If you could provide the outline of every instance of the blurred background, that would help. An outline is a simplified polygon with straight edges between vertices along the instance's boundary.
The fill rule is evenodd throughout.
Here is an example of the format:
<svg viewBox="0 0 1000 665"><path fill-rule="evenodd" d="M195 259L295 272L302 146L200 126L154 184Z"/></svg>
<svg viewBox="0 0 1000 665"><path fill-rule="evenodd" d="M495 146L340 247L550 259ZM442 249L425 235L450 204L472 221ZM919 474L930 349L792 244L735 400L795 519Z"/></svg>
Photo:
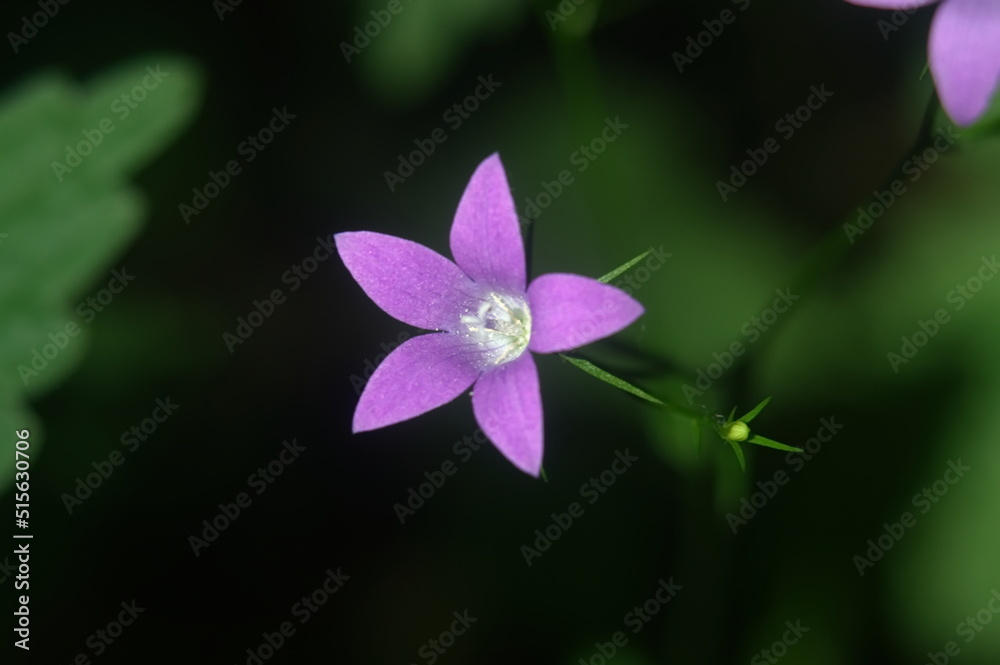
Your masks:
<svg viewBox="0 0 1000 665"><path fill-rule="evenodd" d="M3 506L14 510L17 432L30 433L30 527L8 531L30 534L30 653L11 647L19 662L104 663L645 663L994 663L1000 646L1000 541L997 519L1000 280L992 281L1000 239L999 146L991 119L964 130L933 109L933 81L921 77L933 8L895 15L838 2L521 0L406 0L287 4L252 2L16 2L0 9L6 52L0 60L0 409ZM368 229L416 240L445 254L452 215L475 165L499 151L532 242L531 271L601 275L652 247L652 257L622 278L648 313L625 332L586 350L587 358L665 399L706 414L742 412L772 394L753 431L807 450L802 456L746 445L747 474L715 433L600 383L554 356L538 358L545 413L547 482L525 476L480 438L467 395L412 421L354 436L349 425L361 386L388 349L418 332L390 318L366 297L328 246L333 232ZM12 537L0 555L6 621L15 624L18 544Z"/></svg>

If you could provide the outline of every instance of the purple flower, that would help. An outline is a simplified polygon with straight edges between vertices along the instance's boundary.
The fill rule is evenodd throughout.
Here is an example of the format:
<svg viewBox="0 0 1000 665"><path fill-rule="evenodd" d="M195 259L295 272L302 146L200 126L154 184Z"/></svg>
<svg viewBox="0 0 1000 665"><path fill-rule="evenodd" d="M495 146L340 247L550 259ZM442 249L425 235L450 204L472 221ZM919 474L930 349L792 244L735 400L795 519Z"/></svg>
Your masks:
<svg viewBox="0 0 1000 665"><path fill-rule="evenodd" d="M949 115L960 125L969 125L976 121L987 109L1000 80L1000 3L996 0L943 0L932 22L929 40L929 62L942 104ZM931 4L939 0L847 0L857 5L897 10L909 9Z"/></svg>
<svg viewBox="0 0 1000 665"><path fill-rule="evenodd" d="M388 314L405 323L435 332L411 338L390 353L373 373L360 398L353 417L353 432L372 430L409 419L446 404L475 384L472 396L473 414L487 436L514 465L533 476L539 475L543 451L542 408L537 370L531 353L565 352L622 330L644 313L641 305L623 291L585 276L553 273L539 276L526 287L526 260L515 207L500 158L494 153L477 167L460 201L449 237L455 263L419 243L374 232L347 232L334 235L337 249L348 270L370 298Z"/></svg>

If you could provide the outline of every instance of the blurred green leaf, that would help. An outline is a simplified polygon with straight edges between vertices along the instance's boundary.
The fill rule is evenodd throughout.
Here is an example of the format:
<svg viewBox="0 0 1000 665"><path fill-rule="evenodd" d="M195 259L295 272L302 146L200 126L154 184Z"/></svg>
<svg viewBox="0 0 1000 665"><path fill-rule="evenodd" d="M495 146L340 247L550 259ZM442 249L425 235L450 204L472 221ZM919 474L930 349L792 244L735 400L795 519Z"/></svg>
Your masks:
<svg viewBox="0 0 1000 665"><path fill-rule="evenodd" d="M101 122L111 122L114 128L94 151L94 162L113 176L135 172L153 159L175 139L179 129L185 127L200 103L201 76L194 63L171 56L153 54L142 59L100 74L86 86L83 127L98 127Z"/></svg>
<svg viewBox="0 0 1000 665"><path fill-rule="evenodd" d="M197 67L188 60L161 54L126 62L79 87L55 72L41 74L8 91L0 100L0 179L6 184L0 193L0 304L0 425L10 430L31 429L33 452L38 452L42 433L25 400L50 390L71 372L86 352L86 321L74 313L74 300L91 290L95 282L105 279L115 260L139 234L145 206L140 195L126 186L129 176L155 158L186 127L200 102L202 82ZM0 470L0 490L6 489L13 469L5 464Z"/></svg>

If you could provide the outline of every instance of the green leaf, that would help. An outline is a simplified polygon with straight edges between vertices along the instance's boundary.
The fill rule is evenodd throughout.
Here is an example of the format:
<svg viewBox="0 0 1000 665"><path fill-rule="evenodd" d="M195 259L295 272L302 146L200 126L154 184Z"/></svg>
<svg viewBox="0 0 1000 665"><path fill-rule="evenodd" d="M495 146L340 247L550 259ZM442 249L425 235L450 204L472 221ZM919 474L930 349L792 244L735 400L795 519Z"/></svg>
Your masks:
<svg viewBox="0 0 1000 665"><path fill-rule="evenodd" d="M759 435L754 435L748 439L748 442L780 450L792 452L802 452L801 448L792 447Z"/></svg>
<svg viewBox="0 0 1000 665"><path fill-rule="evenodd" d="M142 230L147 206L141 194L130 186L129 177L158 156L188 124L201 101L202 79L197 67L188 59L154 54L124 63L80 85L58 73L39 74L0 96L0 239L0 377L0 423L6 430L29 428L33 452L42 449L44 424L32 413L28 401L51 390L73 371L88 349L88 322L76 314L75 304L108 279L111 269L129 270L117 262ZM0 494L13 479L11 466L0 462ZM40 349L57 347L59 355L40 358Z"/></svg>
<svg viewBox="0 0 1000 665"><path fill-rule="evenodd" d="M647 250L638 256L599 278L598 279L599 282L606 283L623 273L648 256L652 250Z"/></svg>
<svg viewBox="0 0 1000 665"><path fill-rule="evenodd" d="M760 403L749 412L745 415L738 419L745 423L749 423L753 418L757 416L770 401L772 396L769 396Z"/></svg>
<svg viewBox="0 0 1000 665"><path fill-rule="evenodd" d="M562 358L591 375L609 384L652 403L663 406L667 406L665 403L633 385L599 368L589 361L579 358L564 354L559 354Z"/></svg>
<svg viewBox="0 0 1000 665"><path fill-rule="evenodd" d="M124 63L98 75L86 85L80 121L83 128L97 128L101 123L113 128L93 150L93 154L86 159L83 167L90 166L114 177L134 172L146 165L173 142L178 132L188 124L201 102L200 90L202 77L199 67L189 59L157 53L152 53ZM269 111L259 119L265 123ZM77 173L66 175L67 180Z"/></svg>

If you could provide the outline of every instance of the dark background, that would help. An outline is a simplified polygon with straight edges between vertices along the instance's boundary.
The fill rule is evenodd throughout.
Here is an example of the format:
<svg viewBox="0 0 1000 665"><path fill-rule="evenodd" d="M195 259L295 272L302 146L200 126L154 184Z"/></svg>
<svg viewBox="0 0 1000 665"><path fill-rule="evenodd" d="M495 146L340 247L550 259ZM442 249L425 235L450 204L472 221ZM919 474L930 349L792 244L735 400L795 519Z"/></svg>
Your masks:
<svg viewBox="0 0 1000 665"><path fill-rule="evenodd" d="M965 664L995 662L1000 628L987 626L967 645L955 625L985 607L1000 580L996 516L997 286L989 284L959 312L945 298L1000 246L995 185L1000 145L971 131L851 246L842 229L873 191L884 189L917 139L933 82L919 79L933 9L919 11L886 41L876 22L890 15L833 1L728 3L585 1L552 29L549 2L413 0L348 64L340 47L386 3L241 3L220 19L212 2L75 2L64 5L16 54L5 42L0 67L9 104L29 78L54 69L83 100L98 76L123 65L129 82L160 61L177 68L144 107L174 118L162 141L112 184L144 201L133 232L115 237L85 276L43 298L58 315L34 337L4 336L4 426L31 429L31 651L17 662L71 663L82 652L94 662L247 662L247 653L289 620L296 630L267 662L428 663L420 649L465 609L476 621L439 662L601 662L595 645L626 631L614 663L747 662L784 637L786 620L810 628L781 658L786 663L920 663L955 639ZM538 358L545 412L547 483L521 474L487 443L465 462L452 447L477 429L467 397L406 423L362 435L350 434L358 378L407 328L371 304L334 254L293 292L281 276L334 232L369 229L416 240L443 253L456 204L476 164L499 150L520 212L567 168L575 179L533 223L532 271L601 275L652 246L672 254L635 293L648 315L591 356L663 398L687 405L680 389L744 334L740 328L787 286L802 297L693 408L727 413L775 396L753 428L781 442L803 446L827 418L845 426L803 461L747 444L748 474L710 429L695 443L690 423L632 398L551 357ZM715 184L776 132L775 123L823 84L834 94L727 202ZM276 107L296 116L188 225L179 210L271 117ZM92 124L81 115L32 145L33 171L7 152L8 167L56 198L63 190L48 166ZM33 230L10 211L0 222L16 230L0 247L8 288L42 291L60 260L19 263L11 257ZM38 390L25 390L16 368L70 320L85 330ZM952 321L896 373L885 358L941 307ZM520 550L575 500L585 513L528 567ZM449 137L392 192L383 175L439 126ZM917 523L861 577L853 560L908 510ZM223 339L276 287L288 297L232 354ZM86 326L75 309L124 267L136 279ZM670 578L683 589L635 635L623 617ZM394 508L449 459L458 470L401 525ZM629 128L581 173L571 155L617 116ZM973 469L924 514L911 499L960 459ZM291 612L299 599L320 587L329 569L350 577L304 625ZM639 460L591 505L579 491L626 449ZM71 512L64 497L116 449L125 461ZM726 8L736 16L680 73L673 57ZM98 656L88 641L133 600L145 611ZM441 116L475 90L481 75L501 84L457 129ZM168 398L179 407L132 453L119 440ZM196 555L190 543L242 491L253 501ZM250 477L293 440L306 449L259 493ZM740 504L781 471L789 480L734 534ZM37 4L12 1L0 13L2 32L18 31ZM72 231L99 245L103 232L79 224ZM14 579L7 574L0 585L12 609ZM0 314L15 329L14 296ZM15 503L6 466L4 506ZM138 112L131 128L154 121Z"/></svg>

